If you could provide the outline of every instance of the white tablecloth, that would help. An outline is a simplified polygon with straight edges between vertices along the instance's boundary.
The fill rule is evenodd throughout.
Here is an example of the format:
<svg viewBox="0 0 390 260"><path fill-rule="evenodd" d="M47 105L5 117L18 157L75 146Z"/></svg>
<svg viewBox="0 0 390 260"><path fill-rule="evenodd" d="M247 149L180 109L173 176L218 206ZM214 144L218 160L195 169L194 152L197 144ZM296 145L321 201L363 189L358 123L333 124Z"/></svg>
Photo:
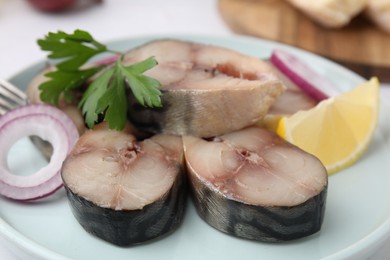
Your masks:
<svg viewBox="0 0 390 260"><path fill-rule="evenodd" d="M35 43L36 39L41 38L49 31L63 30L70 33L77 28L87 30L98 39L103 42L127 37L160 34L185 34L218 35L229 35L233 34L226 26L218 14L217 5L215 0L129 0L105 0L103 4L95 5L83 9L64 13L50 14L39 12L28 5L27 1L19 0L0 0L0 78L9 78L22 69L40 60L45 59L45 53L41 51ZM16 255L11 252L6 245L7 241L0 237L0 259L9 260L18 259ZM373 260L390 258L390 240L369 259Z"/></svg>

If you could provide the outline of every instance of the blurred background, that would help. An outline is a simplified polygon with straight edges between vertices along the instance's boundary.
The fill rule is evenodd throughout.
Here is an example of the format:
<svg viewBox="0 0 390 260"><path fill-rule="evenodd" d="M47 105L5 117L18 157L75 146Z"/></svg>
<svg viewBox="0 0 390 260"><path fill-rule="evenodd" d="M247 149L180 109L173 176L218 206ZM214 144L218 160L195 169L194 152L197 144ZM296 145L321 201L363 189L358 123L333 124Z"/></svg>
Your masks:
<svg viewBox="0 0 390 260"><path fill-rule="evenodd" d="M382 81L390 82L390 0L364 0L342 1L332 0L315 2L296 0L219 0L220 14L230 29L237 33L250 35L277 41L292 45L326 57L346 66L367 78L375 75L380 77Z"/></svg>
<svg viewBox="0 0 390 260"><path fill-rule="evenodd" d="M27 66L45 58L45 53L41 51L36 43L37 38L41 38L50 31L62 30L71 33L77 28L89 31L93 36L103 42L123 38L161 34L181 34L228 35L233 33L225 25L218 13L216 1L208 0L185 1L175 0L144 0L140 1L128 0L12 0L0 0L0 78L8 78ZM57 11L43 11L37 7L46 3L54 6L54 2L64 2L70 4Z"/></svg>
<svg viewBox="0 0 390 260"><path fill-rule="evenodd" d="M327 28L311 17L309 12L305 13L291 4L295 0L209 0L187 1L172 0L168 1L160 0L126 1L122 0L0 0L0 31L2 35L0 43L0 77L6 78L14 74L23 67L45 57L35 43L37 39L43 37L47 32L61 30L70 32L77 28L87 30L99 40L108 41L126 37L161 34L183 34L222 35L243 34L277 41L296 46L331 59L355 71L367 78L373 75L379 76L383 82L390 82L390 32L385 30L370 20L364 11L358 11L346 25L339 25L335 28ZM332 13L326 20L332 19ZM354 0L360 2L366 0Z"/></svg>

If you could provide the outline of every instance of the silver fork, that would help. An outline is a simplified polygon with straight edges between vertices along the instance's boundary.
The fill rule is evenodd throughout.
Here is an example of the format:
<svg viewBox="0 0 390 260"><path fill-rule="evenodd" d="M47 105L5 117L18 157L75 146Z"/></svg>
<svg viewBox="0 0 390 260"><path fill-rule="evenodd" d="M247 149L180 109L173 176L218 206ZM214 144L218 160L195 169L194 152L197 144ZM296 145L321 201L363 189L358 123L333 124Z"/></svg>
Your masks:
<svg viewBox="0 0 390 260"><path fill-rule="evenodd" d="M6 81L2 79L0 79L0 115L2 115L16 107L26 104L27 98L25 93L21 90L9 82Z"/></svg>

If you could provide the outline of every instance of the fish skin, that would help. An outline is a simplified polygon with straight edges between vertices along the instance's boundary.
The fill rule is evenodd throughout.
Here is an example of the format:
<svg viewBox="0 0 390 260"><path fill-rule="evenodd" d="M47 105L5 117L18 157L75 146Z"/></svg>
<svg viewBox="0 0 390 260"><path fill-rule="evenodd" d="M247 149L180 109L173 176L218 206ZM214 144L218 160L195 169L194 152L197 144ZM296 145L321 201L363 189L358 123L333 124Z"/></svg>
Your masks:
<svg viewBox="0 0 390 260"><path fill-rule="evenodd" d="M178 174L178 177L171 188L163 197L139 210L116 210L109 208L103 208L84 198L72 192L70 188L65 185L65 187L70 206L73 214L82 227L89 233L113 244L124 247L131 246L148 242L153 242L163 238L178 229L183 220L187 196L185 178L185 174Z"/></svg>
<svg viewBox="0 0 390 260"><path fill-rule="evenodd" d="M198 215L208 224L218 230L233 236L264 242L281 242L309 236L319 231L322 225L326 206L328 179L325 169L318 159L267 131L256 127L251 127L236 132L217 137L212 141L205 141L198 138L185 136L183 142L187 168L187 173L192 196ZM249 184L248 191L258 188L259 195L255 197L245 197L236 187L237 180L244 174L248 174L246 169L250 169L255 182L263 184ZM284 154L292 156L299 162L298 167L281 166L275 165L276 161L269 161L270 150L283 151L283 149L290 150ZM298 187L282 191L288 195L281 197L279 188L274 192L266 180L271 178L275 180L271 184L277 183L279 178ZM251 157L221 163L224 158L238 158L232 152L233 157L222 157L228 152L235 149ZM209 156L198 156L206 153L205 149L212 149ZM302 162L300 157L296 157L299 151L303 153ZM194 147L200 150L196 153L190 150ZM242 160L254 160L245 165ZM299 171L292 175L290 169ZM285 158L281 164L285 164L289 158ZM279 174L272 169L282 170ZM312 171L318 171L313 175L308 173ZM252 141L248 134L253 135ZM290 172L284 172L286 168ZM304 167L301 171L301 165Z"/></svg>
<svg viewBox="0 0 390 260"><path fill-rule="evenodd" d="M143 45L129 52L124 59L125 63L130 64L154 55L159 64L144 74L159 80L162 85L160 89L162 93L161 99L163 108L148 108L138 104L132 95L128 93L129 102L128 119L135 125L144 130L156 133L163 133L179 135L192 135L202 137L210 137L226 133L252 125L264 117L271 106L278 96L282 94L285 88L281 81L275 76L268 64L259 60L225 48L175 40L160 40ZM183 49L174 57L178 49Z"/></svg>
<svg viewBox="0 0 390 260"><path fill-rule="evenodd" d="M220 193L203 184L199 179L190 174L189 181L192 193L192 197L198 214L205 222L214 228L222 232L236 237L263 242L282 242L302 238L317 233L321 228L323 222L326 205L327 186L317 195L303 203L292 207L284 206L259 206L246 204L238 201L228 199Z"/></svg>
<svg viewBox="0 0 390 260"><path fill-rule="evenodd" d="M169 234L178 228L182 221L186 204L187 189L183 161L182 140L179 136L157 135L138 143L131 133L131 127L127 127L121 132L108 129L108 123L99 124L92 130L88 130L78 141L72 151L63 164L61 175L72 212L82 227L88 232L104 240L119 246L129 246L156 240ZM144 170L136 172L138 168L130 168L132 164L142 163L145 157L156 163L149 169L155 175L171 179L161 186L157 186L150 182L149 175L145 175ZM133 141L133 147L139 155L127 154L121 154L130 157L119 160L112 160L108 157L99 157L102 150L113 156L127 146ZM122 174L133 178L131 183L123 179ZM120 192L129 189L130 194L124 192L124 197L118 195L118 188ZM160 172L156 171L155 165L164 165ZM109 167L100 163L105 160L110 164L116 164ZM90 153L96 156L96 160L91 160ZM139 190L140 197L134 196L136 191ZM151 184L156 190L149 190ZM153 160L163 160L160 164ZM97 173L91 175L91 169ZM157 181L161 185L161 179ZM133 181L139 181L138 185ZM122 170L117 174L118 169Z"/></svg>
<svg viewBox="0 0 390 260"><path fill-rule="evenodd" d="M209 90L202 90L195 93L183 90L167 91L162 90L162 108L151 108L143 107L135 102L131 95L129 118L132 123L144 130L152 132L160 132L165 134L186 135L190 135L202 137L211 137L234 131L254 124L266 115L268 108L272 105L278 94L274 92L274 88L278 87L279 83L271 81L267 87L241 90L233 90L224 92ZM258 97L263 95L267 96L260 102ZM238 103L245 104L239 106ZM214 104L222 104L217 106Z"/></svg>

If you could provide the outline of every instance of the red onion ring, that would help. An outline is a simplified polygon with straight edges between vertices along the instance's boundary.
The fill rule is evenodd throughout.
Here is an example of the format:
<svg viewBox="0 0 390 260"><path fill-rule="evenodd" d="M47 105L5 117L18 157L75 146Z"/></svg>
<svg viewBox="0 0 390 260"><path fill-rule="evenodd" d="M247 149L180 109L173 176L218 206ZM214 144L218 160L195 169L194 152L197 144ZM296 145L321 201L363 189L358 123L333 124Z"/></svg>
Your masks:
<svg viewBox="0 0 390 260"><path fill-rule="evenodd" d="M79 137L77 129L69 117L62 111L52 106L40 104L33 105L27 105L13 110L0 117L0 194L9 198L17 200L28 200L40 198L49 195L62 187L62 180L60 175L61 165ZM23 137L31 135L35 135L51 143L53 147L53 154L48 165L42 168L37 172L28 176L18 176L11 173L7 166L7 155L9 150L16 141Z"/></svg>
<svg viewBox="0 0 390 260"><path fill-rule="evenodd" d="M307 94L318 102L328 98L329 97L339 94L339 92L332 83L314 70L306 63L297 57L290 53L281 49L277 49L272 52L270 60L272 64L284 74L288 78Z"/></svg>

